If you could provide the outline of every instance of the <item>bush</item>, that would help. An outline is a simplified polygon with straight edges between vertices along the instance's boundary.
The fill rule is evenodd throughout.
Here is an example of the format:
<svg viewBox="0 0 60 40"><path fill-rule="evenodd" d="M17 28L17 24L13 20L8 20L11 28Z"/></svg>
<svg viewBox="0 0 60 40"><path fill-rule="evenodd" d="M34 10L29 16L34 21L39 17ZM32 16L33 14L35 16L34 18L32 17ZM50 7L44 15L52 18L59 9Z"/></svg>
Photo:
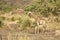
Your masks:
<svg viewBox="0 0 60 40"><path fill-rule="evenodd" d="M1 28L4 24L3 22L5 19L5 17L1 16L0 17L0 26Z"/></svg>
<svg viewBox="0 0 60 40"><path fill-rule="evenodd" d="M46 17L47 17L50 11L52 14L57 16L60 15L60 3L59 5L60 0L52 0L54 1L50 0L33 0L33 1L30 5L26 5L26 7L24 7L25 11L29 11L38 12L36 13L40 12L40 14Z"/></svg>
<svg viewBox="0 0 60 40"><path fill-rule="evenodd" d="M0 3L0 11L6 12L10 12L14 7L14 9L19 7L19 6L12 3L8 2L4 0L1 0Z"/></svg>
<svg viewBox="0 0 60 40"><path fill-rule="evenodd" d="M4 24L3 21L0 20L0 26L1 28Z"/></svg>
<svg viewBox="0 0 60 40"><path fill-rule="evenodd" d="M5 20L5 17L1 16L0 15L0 20Z"/></svg>
<svg viewBox="0 0 60 40"><path fill-rule="evenodd" d="M15 21L15 18L13 17L10 19L13 21Z"/></svg>
<svg viewBox="0 0 60 40"><path fill-rule="evenodd" d="M20 18L19 19L17 23L21 29L27 29L25 28L30 27L31 28L36 26L36 23L31 21L29 17L30 16L24 15Z"/></svg>

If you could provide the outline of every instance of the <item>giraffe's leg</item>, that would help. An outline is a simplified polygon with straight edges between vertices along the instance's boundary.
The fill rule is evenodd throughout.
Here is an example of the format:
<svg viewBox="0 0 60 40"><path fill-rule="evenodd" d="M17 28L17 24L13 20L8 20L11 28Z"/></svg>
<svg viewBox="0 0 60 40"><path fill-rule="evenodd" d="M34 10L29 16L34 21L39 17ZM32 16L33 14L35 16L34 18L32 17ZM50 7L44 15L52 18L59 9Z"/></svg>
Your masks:
<svg viewBox="0 0 60 40"><path fill-rule="evenodd" d="M39 26L38 29L37 28L38 31L38 35L40 33L39 30Z"/></svg>
<svg viewBox="0 0 60 40"><path fill-rule="evenodd" d="M38 23L37 30L38 35L40 32L40 27Z"/></svg>
<svg viewBox="0 0 60 40"><path fill-rule="evenodd" d="M35 30L35 35L36 33L36 28Z"/></svg>
<svg viewBox="0 0 60 40"><path fill-rule="evenodd" d="M37 27L35 27L35 34L37 34Z"/></svg>
<svg viewBox="0 0 60 40"><path fill-rule="evenodd" d="M43 26L43 31L45 34L46 30L46 26Z"/></svg>

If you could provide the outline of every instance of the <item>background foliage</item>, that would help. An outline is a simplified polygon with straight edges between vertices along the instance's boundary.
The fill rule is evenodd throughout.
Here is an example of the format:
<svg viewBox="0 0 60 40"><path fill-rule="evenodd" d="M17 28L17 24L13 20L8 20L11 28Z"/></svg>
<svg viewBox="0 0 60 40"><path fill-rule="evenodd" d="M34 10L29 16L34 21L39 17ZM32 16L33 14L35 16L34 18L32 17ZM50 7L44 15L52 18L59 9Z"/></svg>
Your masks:
<svg viewBox="0 0 60 40"><path fill-rule="evenodd" d="M60 1L60 0L33 0L33 2L29 5L25 6L25 11L30 11L37 12L38 14L38 12L44 16L48 16L49 12L56 16L57 14L57 16L60 15L60 3L59 5Z"/></svg>

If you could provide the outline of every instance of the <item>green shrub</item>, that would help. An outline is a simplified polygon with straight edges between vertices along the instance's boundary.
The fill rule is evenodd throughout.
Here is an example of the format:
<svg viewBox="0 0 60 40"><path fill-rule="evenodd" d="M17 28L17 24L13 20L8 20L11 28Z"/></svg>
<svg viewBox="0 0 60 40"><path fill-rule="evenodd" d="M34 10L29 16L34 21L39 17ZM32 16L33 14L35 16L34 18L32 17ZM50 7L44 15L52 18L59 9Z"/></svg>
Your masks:
<svg viewBox="0 0 60 40"><path fill-rule="evenodd" d="M20 28L22 24L22 19L20 18L19 17L17 24Z"/></svg>
<svg viewBox="0 0 60 40"><path fill-rule="evenodd" d="M25 11L29 11L38 12L36 13L40 12L40 14L46 17L47 17L50 11L52 14L57 16L60 15L60 6L59 2L60 4L60 0L33 0L33 2L29 5L27 5L24 7Z"/></svg>
<svg viewBox="0 0 60 40"><path fill-rule="evenodd" d="M15 21L15 18L13 17L10 19L13 21Z"/></svg>
<svg viewBox="0 0 60 40"><path fill-rule="evenodd" d="M36 23L31 21L29 17L30 16L24 15L20 18L19 19L17 23L18 24L20 28L25 29L28 27L30 27L31 28L36 26Z"/></svg>
<svg viewBox="0 0 60 40"><path fill-rule="evenodd" d="M5 17L1 16L0 15L0 20L5 20Z"/></svg>
<svg viewBox="0 0 60 40"><path fill-rule="evenodd" d="M1 16L0 17L0 26L1 28L4 24L3 22L5 19L5 17Z"/></svg>
<svg viewBox="0 0 60 40"><path fill-rule="evenodd" d="M3 21L0 20L0 26L1 28L4 24Z"/></svg>

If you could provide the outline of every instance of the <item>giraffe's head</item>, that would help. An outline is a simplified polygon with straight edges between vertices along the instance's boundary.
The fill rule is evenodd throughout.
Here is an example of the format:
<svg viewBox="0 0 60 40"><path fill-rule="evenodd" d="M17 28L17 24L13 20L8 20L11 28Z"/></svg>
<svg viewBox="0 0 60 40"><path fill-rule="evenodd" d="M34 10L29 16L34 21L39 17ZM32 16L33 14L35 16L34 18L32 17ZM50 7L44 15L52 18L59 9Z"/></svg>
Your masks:
<svg viewBox="0 0 60 40"><path fill-rule="evenodd" d="M30 18L32 13L32 12L28 12L27 14Z"/></svg>

